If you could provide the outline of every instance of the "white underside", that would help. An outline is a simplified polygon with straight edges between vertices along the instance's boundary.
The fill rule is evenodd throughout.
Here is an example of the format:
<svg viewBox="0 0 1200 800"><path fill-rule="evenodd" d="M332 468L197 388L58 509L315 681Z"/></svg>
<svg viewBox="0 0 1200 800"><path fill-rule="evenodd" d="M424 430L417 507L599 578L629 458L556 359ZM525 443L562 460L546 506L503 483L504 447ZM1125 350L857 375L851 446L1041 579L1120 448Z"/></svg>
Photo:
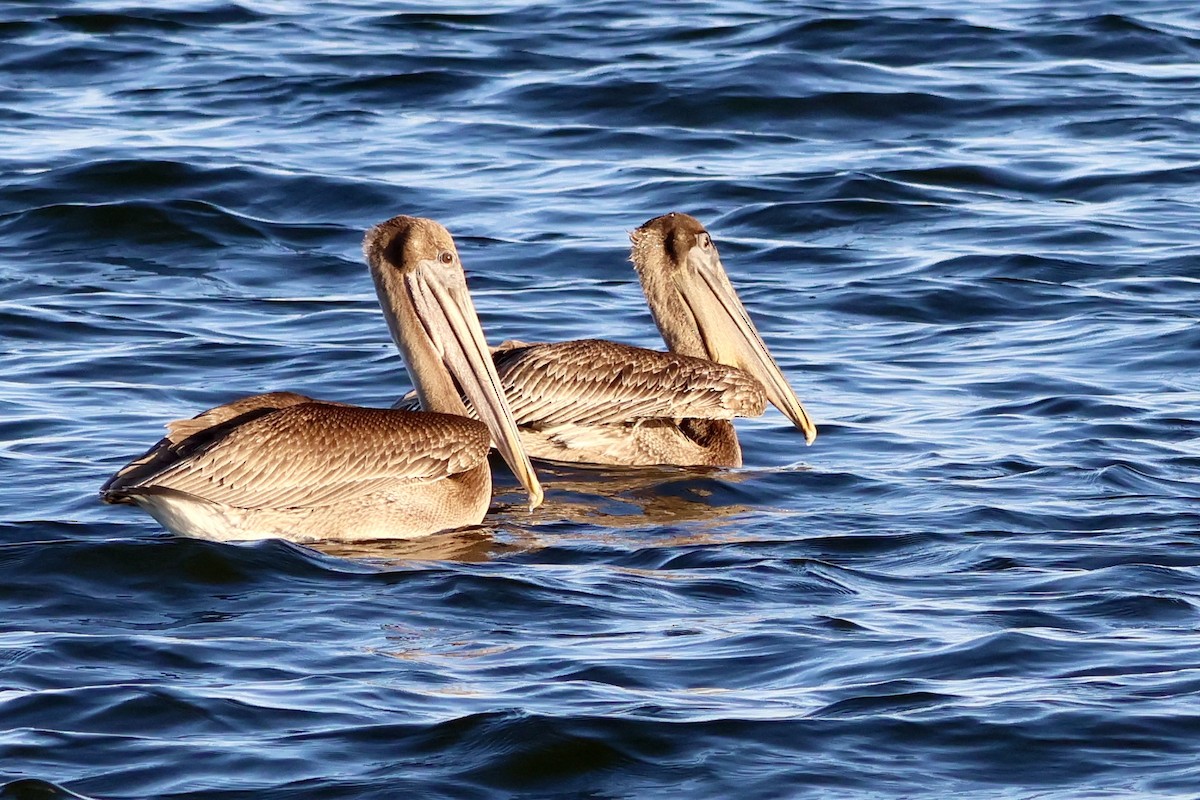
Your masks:
<svg viewBox="0 0 1200 800"><path fill-rule="evenodd" d="M206 501L185 494L173 493L166 494L140 495L134 498L140 506L165 528L178 535L220 541L254 540L280 537L281 532L254 527L250 517L258 513Z"/></svg>
<svg viewBox="0 0 1200 800"><path fill-rule="evenodd" d="M273 509L244 509L206 501L187 494L171 492L135 496L135 501L161 525L176 535L219 541L245 541L275 538L284 538L294 542L305 543L334 539L344 541L377 539L419 538L431 531L407 531L390 523L385 513L376 518L357 520L339 527L332 537L327 521L331 517L338 518L337 510L329 508Z"/></svg>

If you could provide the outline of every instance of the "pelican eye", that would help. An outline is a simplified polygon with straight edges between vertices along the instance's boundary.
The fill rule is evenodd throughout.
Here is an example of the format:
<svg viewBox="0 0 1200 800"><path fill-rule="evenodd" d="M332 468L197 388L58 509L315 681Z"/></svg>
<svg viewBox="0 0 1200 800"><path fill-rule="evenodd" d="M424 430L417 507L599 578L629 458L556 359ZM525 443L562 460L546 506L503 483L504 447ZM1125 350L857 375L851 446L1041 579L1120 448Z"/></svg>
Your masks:
<svg viewBox="0 0 1200 800"><path fill-rule="evenodd" d="M709 234L705 233L699 237L699 242L701 249L706 250L710 249L712 247L712 243Z"/></svg>
<svg viewBox="0 0 1200 800"><path fill-rule="evenodd" d="M454 256L452 252L448 251L441 251L438 256L438 260L443 264L448 265L454 263Z"/></svg>

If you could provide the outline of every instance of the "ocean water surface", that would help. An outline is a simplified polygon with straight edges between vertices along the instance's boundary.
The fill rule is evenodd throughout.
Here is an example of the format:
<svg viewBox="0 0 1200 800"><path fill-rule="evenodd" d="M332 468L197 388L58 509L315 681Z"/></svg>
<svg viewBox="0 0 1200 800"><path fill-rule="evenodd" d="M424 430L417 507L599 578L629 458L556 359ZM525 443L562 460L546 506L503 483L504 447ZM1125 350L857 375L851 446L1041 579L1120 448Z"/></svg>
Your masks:
<svg viewBox="0 0 1200 800"><path fill-rule="evenodd" d="M1166 0L934 2L435 3L35 1L0 7L0 798L352 798L1197 797L1200 782L1200 10ZM628 260L628 230L671 209L693 213L712 230L734 284L822 433L811 448L777 411L738 423L747 466L729 471L542 469L548 502L531 515L504 470L486 526L412 541L310 549L278 541L228 545L173 537L136 510L99 504L98 486L174 420L245 394L285 388L332 400L386 406L411 387L379 311L359 249L363 229L398 212L436 218L455 234L489 341L597 337L662 347Z"/></svg>

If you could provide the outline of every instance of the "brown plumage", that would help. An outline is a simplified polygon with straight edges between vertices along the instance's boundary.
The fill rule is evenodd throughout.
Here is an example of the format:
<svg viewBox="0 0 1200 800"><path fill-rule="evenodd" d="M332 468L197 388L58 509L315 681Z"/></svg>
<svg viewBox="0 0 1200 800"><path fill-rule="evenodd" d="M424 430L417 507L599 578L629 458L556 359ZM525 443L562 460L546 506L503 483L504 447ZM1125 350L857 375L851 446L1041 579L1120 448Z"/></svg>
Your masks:
<svg viewBox="0 0 1200 800"><path fill-rule="evenodd" d="M504 343L492 355L529 455L551 461L613 465L739 466L743 459L731 418L760 415L769 401L786 414L811 442L817 432L759 335L727 277L707 230L691 216L673 213L651 219L631 234L631 257L657 325L670 351L663 352L595 339L550 343Z"/></svg>
<svg viewBox="0 0 1200 800"><path fill-rule="evenodd" d="M508 401L519 424L542 427L560 424L622 424L629 421L662 418L731 419L738 416L756 416L764 412L766 397L760 384L741 371L698 358L668 353L662 353L607 340L577 340L496 350L493 357L504 384Z"/></svg>
<svg viewBox="0 0 1200 800"><path fill-rule="evenodd" d="M251 396L211 409L192 419L169 423L167 436L112 477L100 491L105 502L138 504L175 533L217 539L240 539L279 536L299 541L410 537L481 522L491 498L487 450L494 439L537 505L542 493L520 442L469 298L456 250L445 228L430 221L399 216L368 231L364 247L388 322L426 407L425 412L364 408L320 401L287 391ZM467 387L473 408L483 408L482 421L467 418L456 387Z"/></svg>
<svg viewBox="0 0 1200 800"><path fill-rule="evenodd" d="M304 505L322 505L335 502L347 493L380 494L413 481L437 479L464 472L482 461L490 445L490 435L482 423L459 416L357 407L306 399L301 403L282 407L259 406L181 439L166 437L148 454L148 462L138 468L123 470L102 489L112 500L122 499L127 486L132 493L152 480L154 491L184 492L213 502L244 507L292 508ZM287 452L287 458L263 458L262 453ZM240 405L258 398L243 398ZM231 410L224 405L212 411Z"/></svg>
<svg viewBox="0 0 1200 800"><path fill-rule="evenodd" d="M631 234L631 256L650 309L669 351L665 353L601 340L529 345L499 350L493 355L528 451L532 457L558 461L620 465L741 466L742 454L731 418L761 415L767 400L781 409L811 442L817 431L768 351L726 275L710 235L699 221L687 214L673 213L651 219Z"/></svg>

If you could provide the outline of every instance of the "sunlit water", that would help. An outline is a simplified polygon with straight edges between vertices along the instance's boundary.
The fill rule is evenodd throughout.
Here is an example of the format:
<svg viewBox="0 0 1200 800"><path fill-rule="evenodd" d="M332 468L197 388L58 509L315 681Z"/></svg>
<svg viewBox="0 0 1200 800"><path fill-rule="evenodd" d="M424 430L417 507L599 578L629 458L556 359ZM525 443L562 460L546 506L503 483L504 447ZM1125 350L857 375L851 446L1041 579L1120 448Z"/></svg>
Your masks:
<svg viewBox="0 0 1200 800"><path fill-rule="evenodd" d="M467 6L287 2L136 4L91 1L0 5L0 481L0 797L199 798L970 796L1039 797L1196 796L1200 789L1200 325L1200 11L1175 2L804 3L507 3ZM159 436L162 423L248 393L285 388L336 400L385 406L409 388L358 251L363 229L398 212L438 218L455 234L490 341L597 336L661 347L628 261L627 231L669 209L692 212L712 229L733 281L822 433L810 449L777 411L739 424L748 466L714 473L546 469L547 505L529 516L507 476L487 527L412 542L315 551L277 541L233 546L170 537L137 510L100 506L95 491L110 473Z"/></svg>

